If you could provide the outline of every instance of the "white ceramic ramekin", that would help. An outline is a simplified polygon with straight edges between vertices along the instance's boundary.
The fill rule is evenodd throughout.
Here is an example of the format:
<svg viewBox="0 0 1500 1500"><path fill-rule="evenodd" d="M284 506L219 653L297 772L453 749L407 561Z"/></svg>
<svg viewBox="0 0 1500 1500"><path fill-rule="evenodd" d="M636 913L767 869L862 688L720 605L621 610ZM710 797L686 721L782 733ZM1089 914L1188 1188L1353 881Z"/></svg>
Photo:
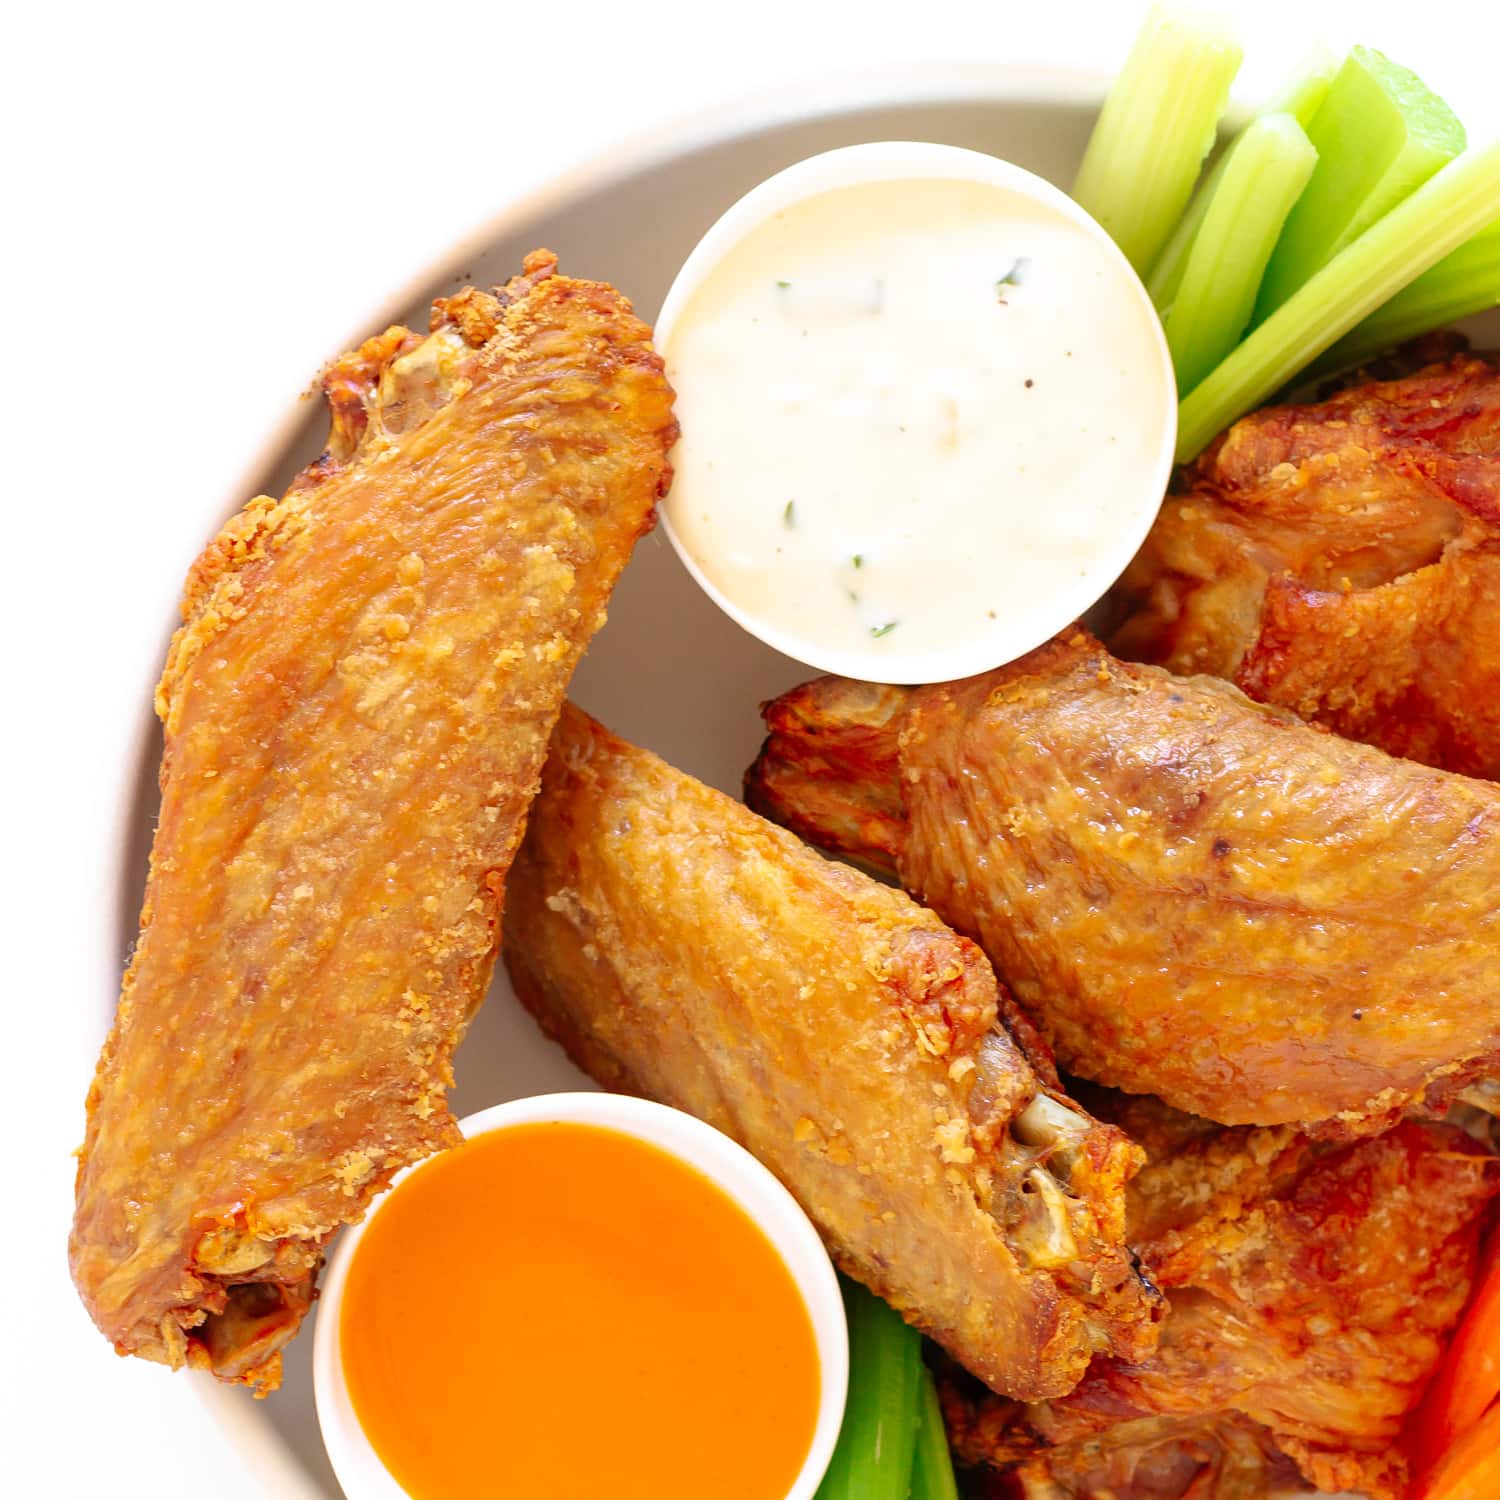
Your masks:
<svg viewBox="0 0 1500 1500"><path fill-rule="evenodd" d="M701 1172L736 1202L761 1229L786 1264L808 1310L820 1364L819 1410L809 1453L785 1500L811 1500L829 1461L842 1420L848 1379L847 1329L842 1301L832 1265L814 1228L792 1196L766 1168L729 1137L686 1113L633 1097L603 1093L579 1092L532 1096L497 1105L458 1122L466 1139L522 1125L567 1122L611 1129L654 1145ZM331 1259L319 1303L313 1358L318 1420L333 1468L348 1500L406 1500L406 1493L385 1467L361 1427L345 1382L340 1343L340 1311L347 1274L366 1228L411 1170L420 1170L420 1164L398 1175L360 1225L344 1232Z"/></svg>
<svg viewBox="0 0 1500 1500"><path fill-rule="evenodd" d="M1063 191L1036 174L1001 158L952 145L912 141L878 141L826 151L785 168L746 193L710 227L680 268L655 323L655 338L672 374L672 340L677 321L711 273L755 230L791 206L839 189L889 181L961 181L1002 188L1043 207L1083 229L1113 265L1121 292L1135 301L1155 335L1139 379L1155 384L1164 394L1151 467L1118 488L1112 497L1111 533L1077 578L1004 624L1004 629L928 651L840 650L810 637L803 638L756 615L718 588L673 528L671 495L661 509L662 526L686 569L714 602L741 627L776 650L821 671L879 682L922 683L967 677L1019 658L1085 614L1105 593L1141 547L1158 511L1172 472L1176 434L1176 381L1166 337L1146 288L1103 227Z"/></svg>

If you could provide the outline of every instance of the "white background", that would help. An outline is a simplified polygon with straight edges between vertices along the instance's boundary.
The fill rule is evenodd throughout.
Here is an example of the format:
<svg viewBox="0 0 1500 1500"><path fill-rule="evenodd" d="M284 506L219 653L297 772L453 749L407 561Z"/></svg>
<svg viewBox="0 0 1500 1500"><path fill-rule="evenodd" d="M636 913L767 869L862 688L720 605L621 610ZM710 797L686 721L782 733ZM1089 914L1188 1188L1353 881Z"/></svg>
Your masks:
<svg viewBox="0 0 1500 1500"><path fill-rule="evenodd" d="M85 1088L118 972L116 893L123 789L182 576L268 432L328 356L377 325L379 311L427 263L516 197L632 137L746 93L869 66L998 58L1111 68L1124 53L1141 12L1135 2L821 5L812 0L594 5L410 4L52 7L10 6L0 42L6 328L3 380L4 780L4 1160L0 1492L41 1496L247 1497L271 1492L235 1463L178 1376L112 1355L77 1305L66 1277L64 1245ZM1234 6L1248 45L1242 92L1249 100L1291 68L1317 34L1381 46L1422 73L1479 132L1495 120L1497 19L1489 4L1260 3Z"/></svg>

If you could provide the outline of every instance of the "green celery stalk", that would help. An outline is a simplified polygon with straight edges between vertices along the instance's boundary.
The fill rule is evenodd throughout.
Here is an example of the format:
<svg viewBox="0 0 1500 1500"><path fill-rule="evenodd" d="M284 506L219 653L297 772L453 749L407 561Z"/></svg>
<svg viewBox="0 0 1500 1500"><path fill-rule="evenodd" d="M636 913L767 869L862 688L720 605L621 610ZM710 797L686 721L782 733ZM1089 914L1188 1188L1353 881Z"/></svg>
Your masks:
<svg viewBox="0 0 1500 1500"><path fill-rule="evenodd" d="M818 1489L816 1500L907 1500L912 1478L922 1377L921 1337L889 1305L854 1282L840 1277L849 1333L850 1374L844 1419L830 1464Z"/></svg>
<svg viewBox="0 0 1500 1500"><path fill-rule="evenodd" d="M1500 306L1500 220L1428 269L1336 343L1312 369L1313 375L1350 368L1421 334Z"/></svg>
<svg viewBox="0 0 1500 1500"><path fill-rule="evenodd" d="M1465 148L1465 129L1448 106L1409 71L1370 48L1356 47L1350 52L1307 130L1320 158L1312 179L1288 222L1266 272L1254 318L1261 322L1315 273Z"/></svg>
<svg viewBox="0 0 1500 1500"><path fill-rule="evenodd" d="M911 1500L958 1500L958 1490L951 1454L936 1388L931 1372L924 1366L921 1372L921 1387L919 1395L919 1415L910 1494Z"/></svg>
<svg viewBox="0 0 1500 1500"><path fill-rule="evenodd" d="M1220 430L1271 395L1392 296L1492 222L1500 195L1500 144L1499 140L1456 158L1333 259L1247 337L1179 406L1178 458L1181 462L1196 456Z"/></svg>
<svg viewBox="0 0 1500 1500"><path fill-rule="evenodd" d="M1153 6L1126 62L1105 101L1073 187L1073 196L1110 234L1142 276L1156 259L1186 205L1204 160L1211 149L1242 53L1220 22Z"/></svg>
<svg viewBox="0 0 1500 1500"><path fill-rule="evenodd" d="M1286 218L1313 173L1318 156L1301 125L1291 113L1267 114L1254 121L1235 144L1185 262L1179 288L1163 320L1181 394L1187 394L1233 350L1249 324L1261 280Z"/></svg>
<svg viewBox="0 0 1500 1500"><path fill-rule="evenodd" d="M1291 114L1304 130L1323 103L1337 67L1333 58L1324 48L1307 61L1300 72L1266 101L1255 117L1220 154L1216 162L1195 191L1189 205L1152 268L1147 286L1158 310L1164 313L1174 299L1187 263L1187 256L1220 181L1254 121L1271 114Z"/></svg>
<svg viewBox="0 0 1500 1500"><path fill-rule="evenodd" d="M1291 113L1305 130L1326 100L1341 61L1321 43L1305 57L1299 69L1278 89L1268 97L1260 110L1259 114Z"/></svg>

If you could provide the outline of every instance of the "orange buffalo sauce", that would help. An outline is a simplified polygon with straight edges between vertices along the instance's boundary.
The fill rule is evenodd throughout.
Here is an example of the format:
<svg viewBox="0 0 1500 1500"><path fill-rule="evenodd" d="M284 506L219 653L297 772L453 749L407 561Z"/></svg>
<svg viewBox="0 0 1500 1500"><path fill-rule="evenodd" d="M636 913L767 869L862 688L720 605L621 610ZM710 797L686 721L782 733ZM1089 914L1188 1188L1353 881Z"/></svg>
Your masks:
<svg viewBox="0 0 1500 1500"><path fill-rule="evenodd" d="M344 1369L353 1407L384 1464L415 1500L516 1496L534 1500L781 1500L806 1459L817 1417L821 1375L810 1318L789 1270L756 1224L709 1179L665 1152L620 1132L587 1124L518 1125L478 1137L426 1163L400 1185L369 1225L348 1269L340 1327Z"/></svg>

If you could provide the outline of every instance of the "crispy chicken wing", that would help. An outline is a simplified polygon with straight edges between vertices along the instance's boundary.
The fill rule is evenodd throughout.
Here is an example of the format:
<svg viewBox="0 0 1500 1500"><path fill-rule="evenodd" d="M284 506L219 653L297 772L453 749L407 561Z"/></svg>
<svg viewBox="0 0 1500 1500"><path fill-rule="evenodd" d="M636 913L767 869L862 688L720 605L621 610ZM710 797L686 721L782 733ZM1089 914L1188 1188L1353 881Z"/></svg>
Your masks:
<svg viewBox="0 0 1500 1500"><path fill-rule="evenodd" d="M539 251L497 296L471 290L436 304L428 337L395 327L333 364L324 382L334 421L328 451L277 501L262 496L231 520L195 563L156 704L165 726L161 811L138 944L90 1094L70 1253L75 1280L91 1315L119 1350L270 1389L279 1382L280 1351L308 1308L324 1245L401 1167L457 1139L445 1102L452 1050L490 981L501 893L569 676L669 475L673 399L646 329L612 287L555 275L552 256Z"/></svg>
<svg viewBox="0 0 1500 1500"><path fill-rule="evenodd" d="M1109 639L1114 652L1183 673L1206 672L1234 681L1250 695L1397 754L1476 776L1500 778L1500 366L1463 354L1400 379L1357 385L1318 405L1269 407L1238 422L1190 469L1180 492L1169 497L1147 541L1115 590L1113 604L1123 619Z"/></svg>
<svg viewBox="0 0 1500 1500"><path fill-rule="evenodd" d="M1072 631L1010 666L971 680L911 690L820 678L765 706L770 736L746 783L751 804L824 846L887 864L915 896L985 947L1001 976L1071 1070L1226 1123L1312 1123L1332 1132L1378 1128L1406 1110L1435 1107L1500 1059L1500 787L1391 758L1252 703L1228 684L1115 661L1083 631Z"/></svg>
<svg viewBox="0 0 1500 1500"><path fill-rule="evenodd" d="M1169 1304L1158 1349L1142 1362L1097 1359L1079 1388L1063 1398L1029 1407L999 1400L952 1373L945 1379L945 1407L958 1448L968 1460L1016 1466L1015 1489L1039 1497L1110 1495L1111 1500L1170 1500L1187 1493L1262 1495L1296 1485L1287 1467L1323 1491L1356 1490L1387 1500L1404 1494L1405 1464L1395 1442L1469 1293L1485 1206L1500 1184L1500 1161L1453 1127L1405 1122L1386 1135L1340 1146L1315 1143L1285 1127L1216 1129L1183 1117L1175 1128L1154 1100L1109 1100L1091 1090L1084 1096L1146 1143L1151 1160L1130 1188L1130 1237Z"/></svg>
<svg viewBox="0 0 1500 1500"><path fill-rule="evenodd" d="M561 719L525 842L510 876L503 953L519 997L579 1064L609 1088L640 1093L694 1113L740 1141L770 1167L802 1202L843 1268L879 1292L998 1391L1034 1394L1069 1390L1097 1351L1144 1353L1154 1340L1155 1295L1137 1279L1121 1240L1123 1187L1139 1156L1120 1131L1097 1125L1059 1091L1045 1054L1030 1064L1005 1026L1007 1002L981 953L901 893L823 858L735 802L615 737L571 706Z"/></svg>

